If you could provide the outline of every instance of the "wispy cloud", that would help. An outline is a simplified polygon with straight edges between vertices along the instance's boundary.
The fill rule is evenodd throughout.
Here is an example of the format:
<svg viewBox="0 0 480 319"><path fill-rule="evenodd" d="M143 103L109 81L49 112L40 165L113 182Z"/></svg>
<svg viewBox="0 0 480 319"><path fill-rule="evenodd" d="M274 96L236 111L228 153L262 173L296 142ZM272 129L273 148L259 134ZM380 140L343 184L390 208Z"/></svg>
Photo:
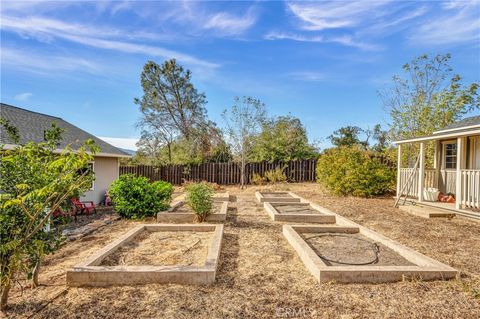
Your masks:
<svg viewBox="0 0 480 319"><path fill-rule="evenodd" d="M273 31L263 36L267 40L289 40L303 42L333 43L341 44L341 45L358 48L362 50L369 51L378 51L383 49L383 46L368 43L358 40L349 35L337 36L306 35L302 34L293 33L277 32Z"/></svg>
<svg viewBox="0 0 480 319"><path fill-rule="evenodd" d="M47 42L51 42L57 39L62 39L88 46L104 49L114 50L127 53L142 54L149 56L157 56L165 58L175 58L180 61L189 64L209 68L215 68L219 66L218 64L200 59L190 55L152 45L139 44L121 40L117 40L117 38L149 38L151 34L145 33L125 35L129 33L123 30L113 29L87 25L75 24L71 24L56 20L38 17L20 18L6 16L2 16L2 20L1 29L15 32L24 37L33 37L40 41Z"/></svg>
<svg viewBox="0 0 480 319"><path fill-rule="evenodd" d="M368 1L367 3L363 1L348 2L344 1L330 1L316 2L300 3L292 2L287 5L292 14L300 21L302 29L320 31L318 30L352 27L364 22L366 17L372 18L385 15L386 11L376 10L383 7L391 1Z"/></svg>
<svg viewBox="0 0 480 319"><path fill-rule="evenodd" d="M317 72L307 71L301 71L297 72L292 72L286 75L290 78L298 81L317 82L321 82L327 80L327 76L325 74Z"/></svg>
<svg viewBox="0 0 480 319"><path fill-rule="evenodd" d="M274 31L267 33L264 37L264 39L269 40L289 40L303 42L325 42L324 37L319 35L315 36L298 34L286 32L281 32Z"/></svg>
<svg viewBox="0 0 480 319"><path fill-rule="evenodd" d="M426 20L415 33L409 37L411 42L416 44L420 43L424 44L439 45L455 43L479 43L480 39L480 3L476 0L470 1L457 1L444 3L442 7L444 10L436 17Z"/></svg>
<svg viewBox="0 0 480 319"><path fill-rule="evenodd" d="M250 9L245 15L241 16L236 16L226 12L217 13L207 19L203 26L206 29L215 29L225 34L234 35L242 34L248 29L254 25L256 21L256 17Z"/></svg>
<svg viewBox="0 0 480 319"><path fill-rule="evenodd" d="M89 60L73 56L57 55L50 52L39 54L23 50L19 50L7 47L2 47L1 54L1 60L2 66L10 66L30 72L37 73L41 73L47 75L56 73L58 71L76 71L93 74L100 74L101 69L99 65Z"/></svg>
<svg viewBox="0 0 480 319"><path fill-rule="evenodd" d="M28 100L34 95L30 92L23 92L25 93L21 93L14 96L14 99L18 101L23 102Z"/></svg>

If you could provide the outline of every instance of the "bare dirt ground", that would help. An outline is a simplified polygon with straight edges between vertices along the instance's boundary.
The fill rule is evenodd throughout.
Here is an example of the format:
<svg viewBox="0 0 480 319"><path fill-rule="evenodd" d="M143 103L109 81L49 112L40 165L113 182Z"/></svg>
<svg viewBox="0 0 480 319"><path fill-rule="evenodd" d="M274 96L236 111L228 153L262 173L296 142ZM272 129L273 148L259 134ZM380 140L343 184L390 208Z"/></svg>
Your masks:
<svg viewBox="0 0 480 319"><path fill-rule="evenodd" d="M92 288L70 288L38 312L49 300L65 289L65 274L66 270L134 226L136 222L120 220L79 241L68 243L53 255L47 257L40 275L41 287L32 290L24 285L23 295L18 287L12 291L8 316L19 318L269 318L480 318L480 223L459 218L449 219L422 219L393 208L392 198L371 199L339 198L323 194L316 184L289 184L275 187L280 190L291 190L298 194L433 258L457 268L463 273L458 280L426 282L412 281L384 284L318 284L306 269L297 255L284 238L281 231L282 223L271 221L260 204L255 201L254 192L259 187L251 187L243 191L228 187L229 192L237 196L236 209L230 211L225 224L224 237L216 283L207 287L175 285L150 285L130 287Z"/></svg>
<svg viewBox="0 0 480 319"><path fill-rule="evenodd" d="M200 266L204 266L208 252L208 247L211 242L212 236L212 232L174 231L153 232L145 231L138 235L131 241L122 246L114 253L106 258L101 265L109 266L122 265L179 265L183 266L187 265Z"/></svg>

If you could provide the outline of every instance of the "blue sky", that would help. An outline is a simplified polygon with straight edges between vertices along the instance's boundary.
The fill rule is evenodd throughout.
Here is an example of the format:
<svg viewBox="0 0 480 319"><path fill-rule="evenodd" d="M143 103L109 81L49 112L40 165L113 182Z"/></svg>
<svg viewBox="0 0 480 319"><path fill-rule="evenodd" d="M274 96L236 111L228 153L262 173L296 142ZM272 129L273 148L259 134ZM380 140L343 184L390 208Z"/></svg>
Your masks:
<svg viewBox="0 0 480 319"><path fill-rule="evenodd" d="M257 2L201 2L55 1L1 1L1 98L2 102L61 117L97 136L115 138L114 144L130 148L139 133L135 128L139 113L133 99L142 95L138 77L145 62L151 59L161 64L165 59L174 58L193 72L193 83L207 95L209 117L222 126L220 113L231 104L234 96L252 95L264 102L270 115L291 114L300 118L307 128L311 139L323 140L336 129L344 125L372 126L377 123L388 124L388 118L377 92L387 86L392 76L401 72L401 66L422 53L451 53L453 69L464 77L464 84L480 80L480 1L441 2L437 1L409 2L405 1Z"/></svg>

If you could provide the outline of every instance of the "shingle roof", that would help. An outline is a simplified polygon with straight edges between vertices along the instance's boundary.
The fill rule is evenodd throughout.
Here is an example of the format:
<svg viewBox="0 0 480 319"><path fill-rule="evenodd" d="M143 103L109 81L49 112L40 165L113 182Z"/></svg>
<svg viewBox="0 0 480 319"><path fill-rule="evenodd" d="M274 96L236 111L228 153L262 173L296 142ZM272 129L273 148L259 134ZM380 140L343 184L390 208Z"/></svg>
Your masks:
<svg viewBox="0 0 480 319"><path fill-rule="evenodd" d="M60 118L44 114L31 111L7 104L0 103L0 117L8 120L11 124L17 128L20 136L20 145L31 141L36 142L40 142L44 141L44 132L51 127L51 123L55 122L57 126L63 129L62 140L58 148L64 148L69 143L73 149L78 149L86 139L90 139L94 140L95 144L100 147L100 153L115 155L122 157L129 155L112 145L77 127ZM15 143L10 138L1 124L0 126L0 144L11 144Z"/></svg>
<svg viewBox="0 0 480 319"><path fill-rule="evenodd" d="M437 131L437 132L441 132L446 130L461 129L467 127L476 125L480 125L480 116L472 116L459 121L445 127Z"/></svg>

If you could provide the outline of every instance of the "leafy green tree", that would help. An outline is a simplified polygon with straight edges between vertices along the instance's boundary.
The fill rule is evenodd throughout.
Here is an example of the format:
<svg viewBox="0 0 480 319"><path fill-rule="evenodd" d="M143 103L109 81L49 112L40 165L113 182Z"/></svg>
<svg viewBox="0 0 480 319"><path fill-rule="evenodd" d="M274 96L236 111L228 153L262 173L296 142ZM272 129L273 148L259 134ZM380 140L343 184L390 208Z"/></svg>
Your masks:
<svg viewBox="0 0 480 319"><path fill-rule="evenodd" d="M233 106L229 110L225 110L222 115L226 125L226 133L228 137L227 141L230 145L233 154L233 158L240 164L241 175L240 176L240 182L242 188L245 184L245 168L248 158L251 154L254 144L254 139L259 133L266 118L266 114L265 105L258 100L250 97L242 97L244 98L235 97Z"/></svg>
<svg viewBox="0 0 480 319"><path fill-rule="evenodd" d="M376 142L373 146L372 149L377 152L382 153L389 147L389 133L387 130L383 130L382 126L380 124L376 124L373 129L372 134L373 132L373 137Z"/></svg>
<svg viewBox="0 0 480 319"><path fill-rule="evenodd" d="M430 134L434 131L442 128L460 119L468 113L480 107L480 101L478 97L478 83L462 85L461 76L453 73L449 63L451 58L450 54L432 56L425 54L414 59L403 66L404 76L395 75L392 80L392 85L380 94L385 108L391 117L390 130L391 136L395 140Z"/></svg>
<svg viewBox="0 0 480 319"><path fill-rule="evenodd" d="M362 145L359 135L364 131L360 127L354 126L346 126L339 129L333 132L328 138L334 146L339 147L352 147L356 145Z"/></svg>
<svg viewBox="0 0 480 319"><path fill-rule="evenodd" d="M256 137L252 152L249 158L253 161L286 161L302 159L308 159L315 158L318 154L315 148L309 144L306 130L299 119L289 115L287 116L280 116L271 120L265 121L262 126L262 132Z"/></svg>
<svg viewBox="0 0 480 319"><path fill-rule="evenodd" d="M88 163L93 159L92 155L98 150L91 140L75 151L68 147L60 153L55 152L63 131L54 125L45 134L45 142L39 143L32 142L9 149L0 148L0 250L1 268L0 272L1 294L1 306L2 310L6 308L10 289L13 281L18 276L25 274L30 278L34 277L35 270L37 271L43 256L54 251L60 243L60 236L59 231L48 231L51 214L65 203L69 198L90 188L93 178L92 172L88 169ZM18 142L18 137L14 133L12 138Z"/></svg>

